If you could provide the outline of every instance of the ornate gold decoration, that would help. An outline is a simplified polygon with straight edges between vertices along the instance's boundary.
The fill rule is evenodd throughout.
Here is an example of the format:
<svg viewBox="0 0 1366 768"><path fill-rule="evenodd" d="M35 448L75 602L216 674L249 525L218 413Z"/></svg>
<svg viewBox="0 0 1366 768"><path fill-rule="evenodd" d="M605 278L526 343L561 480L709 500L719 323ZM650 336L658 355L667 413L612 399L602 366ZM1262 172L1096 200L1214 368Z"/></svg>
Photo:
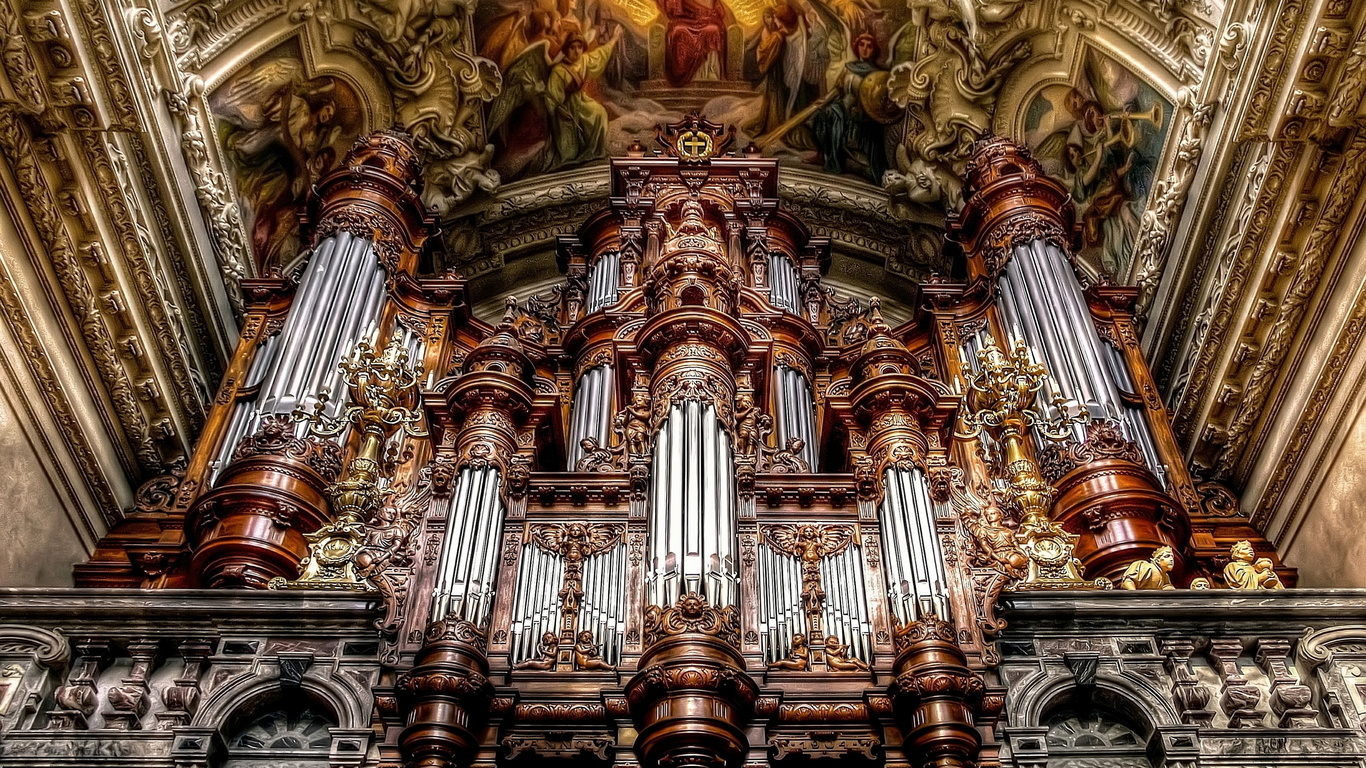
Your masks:
<svg viewBox="0 0 1366 768"><path fill-rule="evenodd" d="M1285 588L1274 570L1274 565L1269 558L1256 558L1256 554L1249 540L1241 540L1230 547L1230 561L1225 567L1223 573L1225 582L1230 589L1264 590L1277 590Z"/></svg>
<svg viewBox="0 0 1366 768"><path fill-rule="evenodd" d="M1136 560L1128 566L1119 581L1119 586L1126 590L1171 590L1175 589L1170 579L1170 571L1175 565L1175 557L1172 548L1168 546L1163 546L1156 549L1149 560Z"/></svg>
<svg viewBox="0 0 1366 768"><path fill-rule="evenodd" d="M847 525L826 525L803 524L799 525L774 525L763 528L764 539L774 551L800 560L802 568L802 598L803 610L806 616L808 633L813 636L819 636L822 632L822 611L826 595L822 587L820 564L823 559L843 553L854 540L854 528Z"/></svg>
<svg viewBox="0 0 1366 768"><path fill-rule="evenodd" d="M403 514L385 503L393 492L379 487L382 449L395 433L425 436L417 403L417 385L422 371L407 366L407 351L396 335L379 355L366 341L359 342L351 356L339 365L352 402L335 419L324 416L325 398L320 398L313 414L295 416L309 423L314 435L335 436L353 423L361 432L360 448L347 466L345 477L328 488L333 505L334 521L305 537L309 543L309 556L302 561L303 573L298 580L273 579L269 586L273 589L299 588L351 590L369 590L377 587L363 572L375 572L375 562L367 560L367 541L374 537L378 546L395 539L411 537L415 523L404 532ZM382 552L372 553L382 563Z"/></svg>
<svg viewBox="0 0 1366 768"><path fill-rule="evenodd" d="M1027 345L1018 339L1009 357L990 339L978 355L980 371L968 378L967 404L970 410L962 419L965 429L961 436L973 439L987 432L1003 452L1003 465L1008 484L1002 498L1021 512L1020 530L1015 535L1017 544L1028 560L1024 575L1009 586L1011 590L1109 588L1111 582L1103 579L1087 581L1080 572L1080 563L1073 553L1078 536L1067 532L1047 517L1056 490L1045 482L1035 461L1025 450L1025 433L1030 427L1049 439L1060 439L1073 419L1063 416L1051 421L1034 409L1034 401L1048 374L1044 367L1033 362ZM1065 403L1055 402L1060 415L1066 413Z"/></svg>

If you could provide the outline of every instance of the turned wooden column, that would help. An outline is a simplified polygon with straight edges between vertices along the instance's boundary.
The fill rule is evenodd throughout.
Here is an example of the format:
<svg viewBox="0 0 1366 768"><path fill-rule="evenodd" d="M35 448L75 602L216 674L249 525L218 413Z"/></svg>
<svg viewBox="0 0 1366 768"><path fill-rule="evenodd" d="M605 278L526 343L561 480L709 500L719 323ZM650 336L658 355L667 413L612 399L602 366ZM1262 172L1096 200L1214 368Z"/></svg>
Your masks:
<svg viewBox="0 0 1366 768"><path fill-rule="evenodd" d="M664 608L649 606L645 622L645 651L639 661L640 672L627 683L625 692L638 733L634 747L644 766L722 768L738 764L749 750L745 729L752 715L759 687L744 671L744 660L739 651L739 622L735 607L713 608L698 594L684 594L675 605Z"/></svg>
<svg viewBox="0 0 1366 768"><path fill-rule="evenodd" d="M977 717L998 713L1004 703L1001 697L987 694L982 678L967 667L965 656L957 644L953 626L933 615L899 628L895 638L898 654L894 667L895 679L889 689L903 734L903 750L910 763L917 768L975 768L982 738L975 725Z"/></svg>
<svg viewBox="0 0 1366 768"><path fill-rule="evenodd" d="M413 668L399 679L397 689L400 706L407 715L407 725L398 738L408 768L444 768L455 765L468 765L481 745L476 729L492 698L493 688L489 681L484 635L474 625L462 620L433 621L426 633L425 642Z"/></svg>

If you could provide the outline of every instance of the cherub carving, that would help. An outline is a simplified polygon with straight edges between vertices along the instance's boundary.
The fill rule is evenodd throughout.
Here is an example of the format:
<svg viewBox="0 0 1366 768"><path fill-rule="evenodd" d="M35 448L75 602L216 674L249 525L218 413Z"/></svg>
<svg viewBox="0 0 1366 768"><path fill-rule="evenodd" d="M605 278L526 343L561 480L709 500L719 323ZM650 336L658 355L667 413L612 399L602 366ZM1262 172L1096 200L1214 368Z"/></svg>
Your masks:
<svg viewBox="0 0 1366 768"><path fill-rule="evenodd" d="M823 558L840 554L847 549L853 538L853 528L846 525L824 525L804 524L800 525L774 525L764 529L765 538L771 548L780 553L800 560L802 567L802 600L805 613L811 618L818 617L824 602L825 594L821 584L820 563Z"/></svg>
<svg viewBox="0 0 1366 768"><path fill-rule="evenodd" d="M651 437L649 424L650 412L648 393L640 389L633 392L630 404L614 416L614 430L620 437L621 444L625 446L628 453L633 456L648 456L651 448Z"/></svg>
<svg viewBox="0 0 1366 768"><path fill-rule="evenodd" d="M788 657L773 662L768 665L768 670L780 670L803 671L808 668L810 655L805 636L801 634L793 634L791 649Z"/></svg>
<svg viewBox="0 0 1366 768"><path fill-rule="evenodd" d="M366 523L364 538L354 557L355 572L358 577L375 585L380 592L385 608L385 614L378 625L386 634L397 630L400 615L406 602L408 574L404 570L413 562L415 537L428 508L432 494L431 469L429 465L421 470L416 481L405 490L387 494L372 518Z"/></svg>
<svg viewBox="0 0 1366 768"><path fill-rule="evenodd" d="M620 525L569 523L537 525L531 528L531 538L537 547L546 553L558 556L564 560L564 571L562 587L559 593L562 615L568 625L572 626L572 617L578 614L584 593L582 587L582 563L588 558L607 551L619 543L623 530Z"/></svg>
<svg viewBox="0 0 1366 768"><path fill-rule="evenodd" d="M1262 589L1266 590L1285 589L1275 571L1272 561L1267 558L1255 558L1255 551L1249 541L1243 540L1232 545L1230 552L1231 560L1225 567L1223 575L1227 586L1232 589Z"/></svg>
<svg viewBox="0 0 1366 768"><path fill-rule="evenodd" d="M579 443L584 456L576 463L575 470L579 472L592 472L597 473L614 472L619 468L615 457L622 451L603 447L595 437L584 437Z"/></svg>
<svg viewBox="0 0 1366 768"><path fill-rule="evenodd" d="M513 670L550 670L555 666L559 643L558 636L552 632L545 632L542 636L537 656L520 661L513 665Z"/></svg>
<svg viewBox="0 0 1366 768"><path fill-rule="evenodd" d="M801 438L792 437L788 439L785 447L774 452L765 470L777 474L799 474L811 472L810 464L801 456L805 443Z"/></svg>
<svg viewBox="0 0 1366 768"><path fill-rule="evenodd" d="M763 415L761 410L757 407L751 394L742 392L737 396L735 418L735 454L742 456L754 455L759 442L759 419Z"/></svg>
<svg viewBox="0 0 1366 768"><path fill-rule="evenodd" d="M841 642L837 636L829 635L825 640L826 662L831 669L837 671L869 671L869 666L866 662L849 655L849 649Z"/></svg>
<svg viewBox="0 0 1366 768"><path fill-rule="evenodd" d="M615 666L607 662L601 658L592 633L586 630L578 633L573 650L574 662L578 670L615 670Z"/></svg>

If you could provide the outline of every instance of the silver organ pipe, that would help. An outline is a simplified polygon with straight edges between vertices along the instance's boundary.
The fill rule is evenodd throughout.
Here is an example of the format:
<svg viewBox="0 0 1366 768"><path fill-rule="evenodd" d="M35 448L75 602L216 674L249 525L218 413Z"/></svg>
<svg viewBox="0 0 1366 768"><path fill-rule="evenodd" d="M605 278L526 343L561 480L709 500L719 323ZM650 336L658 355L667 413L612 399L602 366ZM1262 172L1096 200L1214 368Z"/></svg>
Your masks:
<svg viewBox="0 0 1366 768"><path fill-rule="evenodd" d="M611 419L615 409L615 374L612 366L604 364L590 368L583 373L579 380L572 405L570 425L570 437L567 448L568 459L567 471L575 471L584 454L579 442L588 437L596 439L601 446L606 447L611 443Z"/></svg>
<svg viewBox="0 0 1366 768"><path fill-rule="evenodd" d="M911 470L887 469L884 473L884 495L880 518L880 527L884 550L883 561L887 577L889 605L896 618L903 623L915 622L925 612L934 612L942 618L948 617L945 567L936 526L936 512L924 473L919 468Z"/></svg>
<svg viewBox="0 0 1366 768"><path fill-rule="evenodd" d="M624 544L619 544L610 550L588 559L583 564L584 595L579 620L578 631L591 631L605 661L614 665L619 662L622 638L625 632L626 599L625 582L626 548Z"/></svg>
<svg viewBox="0 0 1366 768"><path fill-rule="evenodd" d="M548 633L559 634L560 622L559 591L562 587L564 564L560 558L542 551L531 542L522 547L519 565L518 586L513 605L512 620L509 627L510 649L513 663L538 656L541 635Z"/></svg>
<svg viewBox="0 0 1366 768"><path fill-rule="evenodd" d="M794 314L799 313L799 287L796 269L793 263L785 254L778 252L771 252L769 256L769 298L772 305Z"/></svg>
<svg viewBox="0 0 1366 768"><path fill-rule="evenodd" d="M822 587L826 593L822 616L826 634L836 635L849 646L854 656L862 660L871 662L871 625L863 576L861 546L851 543L844 552L823 559L820 565L822 582Z"/></svg>
<svg viewBox="0 0 1366 768"><path fill-rule="evenodd" d="M800 562L796 559L780 554L767 545L761 545L758 550L760 595L759 618L760 643L766 665L790 654L792 635L807 632L801 597L802 578Z"/></svg>
<svg viewBox="0 0 1366 768"><path fill-rule="evenodd" d="M812 388L800 371L780 364L775 370L774 383L778 440L777 447L785 450L788 439L794 437L802 439L804 443L801 455L813 472L818 469L816 439L815 410Z"/></svg>
<svg viewBox="0 0 1366 768"><path fill-rule="evenodd" d="M334 415L343 406L344 394L337 367L361 338L372 334L385 298L385 273L375 254L372 243L343 231L319 243L301 279L293 304L279 335L263 346L254 362L247 386L260 386L254 401L243 401L235 412L212 471L214 477L231 456L241 438L256 429L265 415L286 414L298 407L310 408L321 390L328 389L332 399L329 409Z"/></svg>
<svg viewBox="0 0 1366 768"><path fill-rule="evenodd" d="M251 400L239 400L235 405L217 455L210 468L209 483L213 483L222 467L230 460L232 452L251 426L256 413L255 403ZM262 379L280 350L280 335L274 335L269 337L261 344L244 380L242 388L247 389L258 387Z"/></svg>
<svg viewBox="0 0 1366 768"><path fill-rule="evenodd" d="M671 406L667 419L657 435L653 467L650 548L646 589L650 604L671 606L683 592L700 591L713 606L734 606L738 604L737 520L730 438L723 431L711 404L691 400Z"/></svg>
<svg viewBox="0 0 1366 768"><path fill-rule="evenodd" d="M1066 256L1058 247L1042 241L1036 241L1016 247L1000 281L1000 309L1010 334L1022 337L1051 374L1041 400L1050 400L1055 393L1084 406L1091 418L1116 420L1127 437L1139 446L1153 471L1161 477L1165 474L1158 460L1145 411L1125 403L1119 391L1132 389L1133 385L1123 359L1101 339ZM1075 438L1085 439L1084 425L1075 428Z"/></svg>
<svg viewBox="0 0 1366 768"><path fill-rule="evenodd" d="M455 534L448 536L441 556L433 598L433 616L456 616L483 627L492 607L497 567L497 557L504 515L503 503L499 494L501 479L497 468L477 469L466 467L461 470L451 499L440 502L447 505L447 530Z"/></svg>
<svg viewBox="0 0 1366 768"><path fill-rule="evenodd" d="M598 258L588 271L589 295L586 309L590 313L616 304L618 298L620 274L620 254L615 251L608 251Z"/></svg>

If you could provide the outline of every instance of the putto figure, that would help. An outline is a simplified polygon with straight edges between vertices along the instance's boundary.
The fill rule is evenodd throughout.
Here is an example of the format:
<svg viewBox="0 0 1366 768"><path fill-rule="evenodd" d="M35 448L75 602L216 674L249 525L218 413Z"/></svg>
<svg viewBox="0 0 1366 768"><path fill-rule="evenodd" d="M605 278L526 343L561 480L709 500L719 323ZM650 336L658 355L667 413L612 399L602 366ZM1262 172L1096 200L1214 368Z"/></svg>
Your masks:
<svg viewBox="0 0 1366 768"><path fill-rule="evenodd" d="M804 634L795 634L792 638L792 646L788 657L773 662L768 665L769 670L804 671L809 667L810 653Z"/></svg>
<svg viewBox="0 0 1366 768"><path fill-rule="evenodd" d="M1170 572L1175 566L1174 552L1170 546L1162 546L1155 550L1149 560L1134 561L1128 566L1120 580L1120 588L1128 590L1171 590L1175 589L1170 579Z"/></svg>
<svg viewBox="0 0 1366 768"><path fill-rule="evenodd" d="M1232 589L1283 589L1284 586L1274 571L1272 561L1267 558L1256 558L1256 554L1249 540L1242 540L1232 546L1230 552L1231 561L1225 566L1223 574L1227 586Z"/></svg>

